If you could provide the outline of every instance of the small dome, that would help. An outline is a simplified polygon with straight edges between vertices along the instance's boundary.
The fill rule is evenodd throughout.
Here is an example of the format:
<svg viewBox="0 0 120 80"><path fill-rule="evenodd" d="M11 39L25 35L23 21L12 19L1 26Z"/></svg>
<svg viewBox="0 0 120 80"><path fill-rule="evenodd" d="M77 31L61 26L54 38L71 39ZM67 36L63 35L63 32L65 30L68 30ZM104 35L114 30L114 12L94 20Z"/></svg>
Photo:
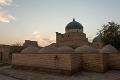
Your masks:
<svg viewBox="0 0 120 80"><path fill-rule="evenodd" d="M21 51L21 53L38 53L38 52L40 48L34 46L30 46L26 48Z"/></svg>
<svg viewBox="0 0 120 80"><path fill-rule="evenodd" d="M101 49L100 52L101 53L118 53L118 50L112 46L111 45L107 45Z"/></svg>
<svg viewBox="0 0 120 80"><path fill-rule="evenodd" d="M49 45L45 47L51 47L52 46L56 47L58 45L56 43L52 43Z"/></svg>
<svg viewBox="0 0 120 80"><path fill-rule="evenodd" d="M80 53L98 53L98 50L89 46L85 45L84 46L76 48L75 51L75 52Z"/></svg>
<svg viewBox="0 0 120 80"><path fill-rule="evenodd" d="M68 24L67 25L65 29L66 32L83 32L83 27L79 22L75 21L75 19L73 19L73 21Z"/></svg>
<svg viewBox="0 0 120 80"><path fill-rule="evenodd" d="M101 42L101 35L100 34L94 38L93 41L94 42Z"/></svg>
<svg viewBox="0 0 120 80"><path fill-rule="evenodd" d="M70 47L66 46L61 46L63 47L59 47L58 50L61 52L74 52L74 49Z"/></svg>
<svg viewBox="0 0 120 80"><path fill-rule="evenodd" d="M39 50L38 53L58 53L59 51L56 47L52 46L49 46L45 47Z"/></svg>

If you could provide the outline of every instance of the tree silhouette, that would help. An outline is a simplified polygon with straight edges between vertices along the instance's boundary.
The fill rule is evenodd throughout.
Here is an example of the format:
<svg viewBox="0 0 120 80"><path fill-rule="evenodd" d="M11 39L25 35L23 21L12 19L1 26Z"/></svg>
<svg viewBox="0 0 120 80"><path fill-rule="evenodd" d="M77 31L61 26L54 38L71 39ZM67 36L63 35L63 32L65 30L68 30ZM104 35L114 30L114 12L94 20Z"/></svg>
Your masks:
<svg viewBox="0 0 120 80"><path fill-rule="evenodd" d="M22 46L24 44L21 42L15 42L17 43L10 45L13 46Z"/></svg>
<svg viewBox="0 0 120 80"><path fill-rule="evenodd" d="M120 49L120 25L115 23L116 22L108 22L108 24L107 25L103 25L101 31L100 29L98 35L100 35L101 39L101 41L103 44L104 45L110 44L118 49Z"/></svg>

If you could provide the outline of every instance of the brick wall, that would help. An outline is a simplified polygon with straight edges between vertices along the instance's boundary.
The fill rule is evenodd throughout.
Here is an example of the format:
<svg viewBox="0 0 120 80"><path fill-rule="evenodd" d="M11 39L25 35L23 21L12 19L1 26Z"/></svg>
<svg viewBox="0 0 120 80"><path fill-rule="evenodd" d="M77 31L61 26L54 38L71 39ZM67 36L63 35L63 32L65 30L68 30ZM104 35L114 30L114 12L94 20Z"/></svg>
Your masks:
<svg viewBox="0 0 120 80"><path fill-rule="evenodd" d="M44 68L48 70L57 70L70 71L67 73L71 73L80 71L80 69L86 70L88 71L103 72L107 70L109 66L110 69L120 69L120 54L118 53L113 54L99 53L46 53L48 54L44 53L45 54L38 53L30 54L28 53L24 54L18 53L18 54L16 53L12 55L12 63L13 65L24 66L28 66L35 67Z"/></svg>
<svg viewBox="0 0 120 80"><path fill-rule="evenodd" d="M1 63L6 63L4 64L9 63L10 63L10 59L9 61L10 57L10 51L11 47L8 45L0 45L0 51L1 55L0 53L1 57L0 58L1 62L0 60Z"/></svg>
<svg viewBox="0 0 120 80"><path fill-rule="evenodd" d="M120 53L109 53L108 56L108 67L111 69L120 69Z"/></svg>
<svg viewBox="0 0 120 80"><path fill-rule="evenodd" d="M71 63L70 54L47 54L43 53L45 54L13 54L12 60L12 64L14 65L18 65L33 66L34 68L34 66L46 68L56 69L71 70Z"/></svg>
<svg viewBox="0 0 120 80"><path fill-rule="evenodd" d="M56 42L58 46L71 46L72 45L77 46L88 45L88 39L86 38L86 34L78 32L72 32L63 34L59 33L56 33Z"/></svg>
<svg viewBox="0 0 120 80"><path fill-rule="evenodd" d="M79 72L77 71L81 70L81 65L82 67L81 62L80 54L73 53L75 54L71 54L71 69L76 72Z"/></svg>
<svg viewBox="0 0 120 80"><path fill-rule="evenodd" d="M106 63L104 56L104 54L94 53L86 53L82 54L81 52L81 56L82 62L81 61L82 65L81 63L83 69L85 70L99 72L104 72L106 68L106 66L105 61Z"/></svg>
<svg viewBox="0 0 120 80"><path fill-rule="evenodd" d="M56 53L58 54L49 53L45 54L47 53L41 54L42 53L38 54L40 53L30 54L25 53L27 54L14 53L16 54L13 54L12 59L12 63L14 67L14 65L21 66L26 66L35 67L44 68L49 71L49 70L53 69L51 70L63 70L63 72L66 71L70 71L67 73L71 74L77 71L78 72L80 68L80 55L71 53Z"/></svg>

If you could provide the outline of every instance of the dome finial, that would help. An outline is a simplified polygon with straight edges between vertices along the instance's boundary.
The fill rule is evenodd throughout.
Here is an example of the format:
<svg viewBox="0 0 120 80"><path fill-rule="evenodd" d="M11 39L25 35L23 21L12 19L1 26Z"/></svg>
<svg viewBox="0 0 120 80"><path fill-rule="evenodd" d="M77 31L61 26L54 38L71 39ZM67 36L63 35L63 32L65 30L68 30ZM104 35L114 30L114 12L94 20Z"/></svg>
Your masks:
<svg viewBox="0 0 120 80"><path fill-rule="evenodd" d="M73 18L73 21L75 21L75 18Z"/></svg>

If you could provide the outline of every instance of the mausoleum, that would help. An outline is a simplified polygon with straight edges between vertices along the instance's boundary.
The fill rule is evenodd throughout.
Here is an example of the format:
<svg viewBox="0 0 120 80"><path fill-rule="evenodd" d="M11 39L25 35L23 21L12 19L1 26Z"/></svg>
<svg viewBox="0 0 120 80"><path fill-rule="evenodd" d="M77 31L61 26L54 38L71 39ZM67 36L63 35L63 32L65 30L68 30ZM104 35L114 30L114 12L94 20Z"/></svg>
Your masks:
<svg viewBox="0 0 120 80"><path fill-rule="evenodd" d="M64 34L57 32L56 33L56 43L53 44L55 45L49 45L45 47L42 48L31 44L36 44L36 42L33 42L27 41L27 43L23 45L27 46L20 52L12 54L12 62L13 68L20 69L28 69L40 71L53 72L68 74L72 74L76 72L82 71L82 70L98 72L104 72L110 69L120 69L120 53L117 49L110 45L107 45L101 48L97 47L95 47L97 43L98 41L99 43L99 37L95 38L94 43L95 41L95 46L90 45L90 43L86 37L86 35L84 32L84 28L82 24L78 22L73 19L73 21L67 24L67 25L65 28L65 32ZM28 44L29 42L30 44L30 45Z"/></svg>

